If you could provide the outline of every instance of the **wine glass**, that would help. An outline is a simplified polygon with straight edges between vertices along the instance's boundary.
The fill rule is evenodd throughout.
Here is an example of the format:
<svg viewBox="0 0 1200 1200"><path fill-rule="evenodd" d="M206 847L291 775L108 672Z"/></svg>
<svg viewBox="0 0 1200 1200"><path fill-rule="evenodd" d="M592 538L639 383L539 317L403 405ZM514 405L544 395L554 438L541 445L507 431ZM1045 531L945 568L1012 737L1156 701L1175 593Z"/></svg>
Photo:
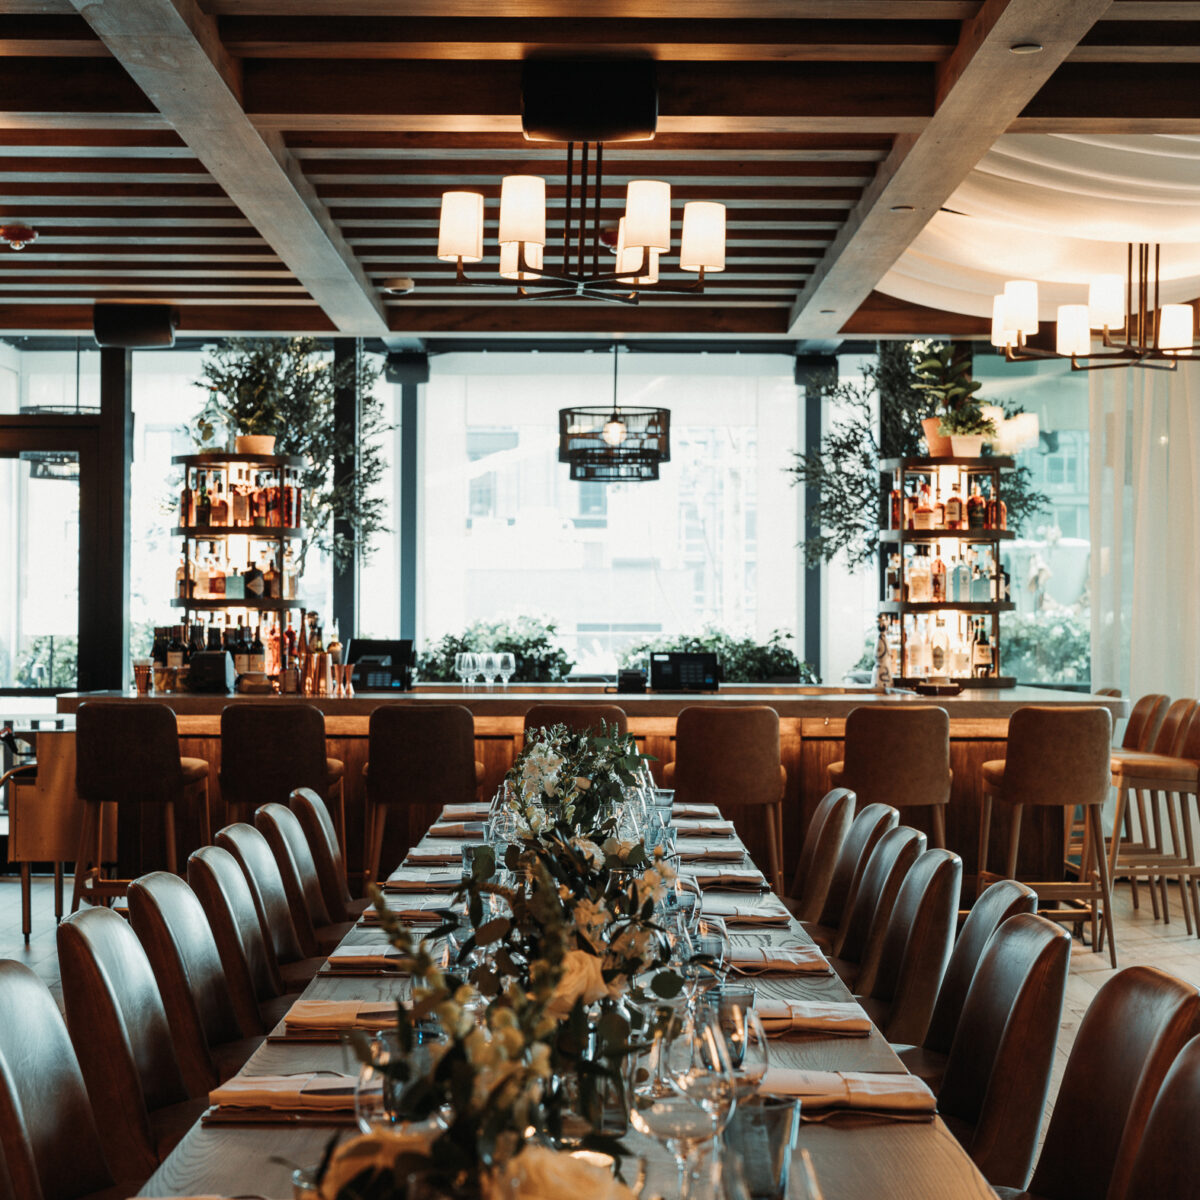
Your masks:
<svg viewBox="0 0 1200 1200"><path fill-rule="evenodd" d="M490 689L492 682L499 680L498 656L493 652L489 651L480 655L479 669L483 683Z"/></svg>
<svg viewBox="0 0 1200 1200"><path fill-rule="evenodd" d="M410 1085L428 1075L434 1064L429 1045L420 1042L407 1052L402 1050L398 1035L393 1031L385 1031L374 1036L370 1041L371 1059L361 1066L355 1089L355 1119L362 1133L370 1133L383 1129L403 1133L434 1132L445 1127L440 1114L419 1115L410 1110L407 1092Z"/></svg>
<svg viewBox="0 0 1200 1200"><path fill-rule="evenodd" d="M724 920L705 916L697 916L689 934L691 953L684 968L691 985L689 995L694 999L696 995L707 991L725 978L732 955L732 944Z"/></svg>
<svg viewBox="0 0 1200 1200"><path fill-rule="evenodd" d="M454 673L458 678L461 686L465 687L468 675L467 666L470 655L466 652L456 652L454 660Z"/></svg>
<svg viewBox="0 0 1200 1200"><path fill-rule="evenodd" d="M497 655L499 676L503 687L507 688L508 684L516 669L515 655L511 652L502 652Z"/></svg>
<svg viewBox="0 0 1200 1200"><path fill-rule="evenodd" d="M754 1094L758 1090L769 1064L769 1051L767 1037L756 1007L756 986L750 981L727 981L714 986L699 999L699 1005L706 1010L724 1037L734 1078L735 1090L739 1100Z"/></svg>

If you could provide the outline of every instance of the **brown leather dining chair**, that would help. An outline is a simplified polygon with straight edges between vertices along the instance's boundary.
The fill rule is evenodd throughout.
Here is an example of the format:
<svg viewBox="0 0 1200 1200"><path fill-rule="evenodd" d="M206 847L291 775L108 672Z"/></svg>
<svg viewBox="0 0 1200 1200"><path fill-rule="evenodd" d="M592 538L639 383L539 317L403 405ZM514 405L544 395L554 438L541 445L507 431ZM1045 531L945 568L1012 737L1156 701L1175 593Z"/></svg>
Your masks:
<svg viewBox="0 0 1200 1200"><path fill-rule="evenodd" d="M261 1035L271 1030L284 1016L300 992L286 989L273 950L262 930L254 900L242 869L232 855L222 847L212 846L195 851L188 859L188 882L201 904L213 934L241 1032L246 1037Z"/></svg>
<svg viewBox="0 0 1200 1200"><path fill-rule="evenodd" d="M265 837L275 858L283 884L292 918L303 950L326 954L340 942L354 925L354 919L334 923L325 904L316 866L303 829L294 813L284 805L272 803L260 807L254 815L255 827Z"/></svg>
<svg viewBox="0 0 1200 1200"><path fill-rule="evenodd" d="M261 1037L243 1037L214 937L203 908L186 881L167 872L154 872L132 882L128 891L129 920L146 954L157 981L184 1081L190 1095L204 1095L235 1073L262 1043Z"/></svg>
<svg viewBox="0 0 1200 1200"><path fill-rule="evenodd" d="M76 790L85 807L80 831L71 911L76 911L84 898L105 900L124 894L130 878L102 879L105 820L108 814L116 813L119 870L137 873L157 865L176 872L180 848L184 854L211 838L208 802L208 762L181 755L175 712L163 703L141 700L88 700L80 705L76 715Z"/></svg>
<svg viewBox="0 0 1200 1200"><path fill-rule="evenodd" d="M925 834L908 826L900 826L883 834L871 853L846 919L829 949L830 964L845 984L853 990L869 989L873 984L883 946L883 940L901 885L918 858L927 848Z"/></svg>
<svg viewBox="0 0 1200 1200"><path fill-rule="evenodd" d="M866 864L878 840L889 830L898 827L899 811L887 805L874 804L867 806L857 813L836 860L826 900L819 919L815 922L802 922L805 929L819 945L829 948L844 935L843 926L848 920Z"/></svg>
<svg viewBox="0 0 1200 1200"><path fill-rule="evenodd" d="M335 813L339 841L344 850L346 843L343 761L326 755L325 715L313 704L277 700L267 703L242 702L226 705L221 712L221 750L220 787L227 813L227 823L248 822L259 805L270 802L286 803L291 792L298 787L311 788L323 797Z"/></svg>
<svg viewBox="0 0 1200 1200"><path fill-rule="evenodd" d="M991 1184L1022 1188L1027 1181L1036 1151L1049 1085L1069 969L1070 939L1062 927L1030 913L1020 913L1004 921L988 940L968 988L938 1095L938 1113Z"/></svg>
<svg viewBox="0 0 1200 1200"><path fill-rule="evenodd" d="M215 839L216 845L230 852L240 866L254 901L263 935L273 952L285 990L299 990L307 984L324 963L325 957L316 946L302 944L292 916L292 911L277 862L265 837L251 825L236 823L219 831Z"/></svg>
<svg viewBox="0 0 1200 1200"><path fill-rule="evenodd" d="M353 900L348 889L344 858L328 808L317 793L308 788L298 788L289 796L289 805L303 829L315 866L326 908L333 922L349 921L358 916L371 904L368 900Z"/></svg>
<svg viewBox="0 0 1200 1200"><path fill-rule="evenodd" d="M816 922L824 908L842 846L852 826L856 804L855 794L847 789L833 789L819 802L809 823L787 900L789 909L798 920Z"/></svg>
<svg viewBox="0 0 1200 1200"><path fill-rule="evenodd" d="M764 706L735 706L699 705L682 708L676 719L675 761L664 769L664 782L675 789L675 801L680 804L716 804L724 817L731 817L748 808L764 814L768 865L767 876L776 894L783 893L783 802L788 776L780 758L779 719L774 709Z"/></svg>
<svg viewBox="0 0 1200 1200"><path fill-rule="evenodd" d="M1145 1134L1148 1117L1166 1074L1186 1043L1200 1032L1200 994L1195 987L1151 966L1134 966L1121 971L1101 986L1082 1019L1066 1065L1045 1138L1027 1192L1002 1186L995 1189L1004 1200L1020 1197L1041 1200L1105 1200L1124 1196L1137 1147Z"/></svg>
<svg viewBox="0 0 1200 1200"><path fill-rule="evenodd" d="M937 847L922 854L904 879L888 921L873 982L858 988L861 1005L889 1041L919 1042L926 1033L951 950L961 890L962 862L958 855Z"/></svg>
<svg viewBox="0 0 1200 1200"><path fill-rule="evenodd" d="M862 804L886 803L898 808L906 821L906 809L928 809L931 821L930 840L933 847L945 847L945 810L950 798L952 775L949 763L949 717L947 711L934 705L899 705L861 706L848 713L845 725L845 760L829 764L828 774L829 787L851 787Z"/></svg>
<svg viewBox="0 0 1200 1200"><path fill-rule="evenodd" d="M569 730L580 732L598 731L601 721L610 727L615 726L622 736L628 733L627 713L620 706L608 704L558 704L548 703L532 705L525 714L523 727L526 735L530 729L547 728L559 724L565 725Z"/></svg>
<svg viewBox="0 0 1200 1200"><path fill-rule="evenodd" d="M105 1159L85 1083L63 1018L45 983L26 966L12 961L0 961L0 1195L17 1200L115 1200L140 1190L140 1176L117 1188Z"/></svg>
<svg viewBox="0 0 1200 1200"><path fill-rule="evenodd" d="M400 809L408 824L389 846L388 870L397 865L447 804L471 804L475 799L476 787L474 719L469 709L459 705L395 705L383 705L372 711L369 721L369 760L364 769L366 786L367 884L378 880L385 843L385 830L389 809Z"/></svg>
<svg viewBox="0 0 1200 1200"><path fill-rule="evenodd" d="M1036 912L1038 898L1031 888L1015 880L1002 880L989 887L972 907L956 938L925 1037L920 1045L898 1045L893 1047L908 1070L926 1082L936 1094L940 1086L946 1063L958 1026L967 994L985 949L996 930L1012 916Z"/></svg>
<svg viewBox="0 0 1200 1200"><path fill-rule="evenodd" d="M129 924L113 910L101 907L73 913L58 926L57 941L67 1022L103 1142L105 1156L116 1178L147 1178L207 1108L207 1096L189 1100L159 991L149 962Z"/></svg>

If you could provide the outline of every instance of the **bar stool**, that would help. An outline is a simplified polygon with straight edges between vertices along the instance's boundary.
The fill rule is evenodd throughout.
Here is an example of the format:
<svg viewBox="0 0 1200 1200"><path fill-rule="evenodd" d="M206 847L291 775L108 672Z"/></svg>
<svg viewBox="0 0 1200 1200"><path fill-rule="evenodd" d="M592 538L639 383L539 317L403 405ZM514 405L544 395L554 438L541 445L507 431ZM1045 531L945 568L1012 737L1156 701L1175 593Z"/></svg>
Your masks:
<svg viewBox="0 0 1200 1200"><path fill-rule="evenodd" d="M445 804L471 804L475 797L474 719L469 709L458 705L384 705L373 710L369 722L369 759L363 770L366 788L365 826L367 831L366 884L378 879L388 809L395 806L408 812L408 827L403 849L416 842Z"/></svg>
<svg viewBox="0 0 1200 1200"><path fill-rule="evenodd" d="M326 755L325 715L312 704L275 701L271 703L238 703L225 706L221 714L221 749L220 788L228 810L227 823L248 822L259 805L272 802L286 804L292 791L300 787L310 788L322 796L334 811L340 843L344 853L346 844L343 761Z"/></svg>
<svg viewBox="0 0 1200 1200"><path fill-rule="evenodd" d="M1117 967L1113 940L1111 884L1100 821L1101 810L1109 792L1112 719L1107 709L1087 706L1050 707L1026 706L1013 713L1009 723L1007 757L982 764L983 791L980 823L978 893L999 878L1016 878L1022 814L1025 806L1061 808L1065 815L1078 805L1085 810L1085 841L1098 862L1098 880L1085 868L1076 882L1060 880L1029 882L1042 901L1075 901L1072 907L1048 910L1039 905L1039 912L1050 919L1075 922L1090 916L1094 949L1099 952L1097 908L1102 904L1112 966ZM992 805L995 798L1009 806L1011 812L1006 875L998 875L987 870Z"/></svg>
<svg viewBox="0 0 1200 1200"><path fill-rule="evenodd" d="M831 763L828 768L829 788L847 787L853 790L861 804L886 803L899 809L904 820L906 808L928 808L932 815L932 848L945 847L945 807L949 802L953 775L949 763L949 719L947 711L933 705L857 707L845 719L845 760Z"/></svg>
<svg viewBox="0 0 1200 1200"><path fill-rule="evenodd" d="M124 895L131 878L102 880L104 804L116 804L118 867L144 866L144 842L155 840L148 805L161 808L165 855L153 865L165 864L172 873L177 873L176 825L181 812L192 829L181 839L186 851L211 840L207 760L181 756L175 712L165 704L144 700L97 700L81 703L76 716L76 791L84 802L71 911L75 911L83 898L110 898Z"/></svg>
<svg viewBox="0 0 1200 1200"><path fill-rule="evenodd" d="M609 726L616 726L621 735L628 734L627 713L620 706L603 704L534 704L526 713L524 719L524 734L535 728L546 728L558 724L566 725L571 732L583 732L596 731L602 721Z"/></svg>
<svg viewBox="0 0 1200 1200"><path fill-rule="evenodd" d="M769 876L775 893L782 893L783 802L787 781L786 769L780 761L779 718L774 709L765 706L721 707L711 706L689 706L679 712L676 723L675 761L665 775L674 782L676 801L682 804L716 804L724 815L732 808L757 808L765 810Z"/></svg>

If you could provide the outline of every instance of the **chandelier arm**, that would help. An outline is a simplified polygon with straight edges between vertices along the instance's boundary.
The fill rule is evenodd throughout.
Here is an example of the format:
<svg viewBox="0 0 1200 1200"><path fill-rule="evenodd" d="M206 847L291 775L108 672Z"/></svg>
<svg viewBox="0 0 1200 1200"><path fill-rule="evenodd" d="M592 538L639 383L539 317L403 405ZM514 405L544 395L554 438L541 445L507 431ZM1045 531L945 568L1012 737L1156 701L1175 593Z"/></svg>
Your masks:
<svg viewBox="0 0 1200 1200"><path fill-rule="evenodd" d="M593 276L599 272L598 260L600 241L600 224L602 181L603 177L602 158L603 144L598 141L595 145L595 157L596 161L593 212L592 269Z"/></svg>
<svg viewBox="0 0 1200 1200"><path fill-rule="evenodd" d="M584 273L585 240L589 176L589 143L585 141L582 145L580 167L580 197L578 223L577 274L581 277Z"/></svg>
<svg viewBox="0 0 1200 1200"><path fill-rule="evenodd" d="M570 252L571 238L570 234L572 210L574 147L574 142L568 142L566 180L566 190L564 200L562 270L563 276L570 272Z"/></svg>

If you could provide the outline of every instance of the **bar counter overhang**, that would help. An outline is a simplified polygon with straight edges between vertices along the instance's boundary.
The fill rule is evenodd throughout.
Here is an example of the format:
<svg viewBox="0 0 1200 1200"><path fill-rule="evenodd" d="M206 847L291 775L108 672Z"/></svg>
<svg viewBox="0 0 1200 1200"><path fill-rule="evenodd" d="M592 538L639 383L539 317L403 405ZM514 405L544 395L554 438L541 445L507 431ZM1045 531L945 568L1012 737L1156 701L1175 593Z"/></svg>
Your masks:
<svg viewBox="0 0 1200 1200"><path fill-rule="evenodd" d="M957 696L932 698L882 693L873 689L783 685L723 685L719 693L618 693L599 684L512 684L504 691L463 690L455 685L421 684L412 692L358 693L352 697L219 695L178 692L145 697L169 705L177 714L182 754L208 760L213 828L220 828L227 818L220 792L220 712L226 705L244 703L309 703L325 713L328 755L344 761L348 869L352 875L362 871L364 849L362 769L368 759L368 716L381 704L462 704L474 714L477 759L484 764L483 796L493 794L521 746L524 713L535 704L549 700L618 705L627 711L629 728L643 752L654 757L653 770L660 783L663 765L674 760L675 719L682 709L694 704L769 705L780 715L781 760L788 774L784 811L784 880L790 879L808 821L827 788L827 765L842 758L845 718L858 705L936 704L949 712L953 785L946 821L947 845L962 856L966 875L976 872L981 763L1004 757L1009 716L1021 706L1099 705L1108 709L1115 720L1129 713L1126 699L1031 687L965 689ZM1038 812L1022 829L1021 868L1033 871L1062 870L1063 832L1056 813ZM64 693L57 698L58 712L71 715L86 699L124 695L116 692ZM749 814L742 834L752 854L761 857L766 849L757 814ZM904 819L927 832L925 813L911 810ZM61 748L73 756L73 746Z"/></svg>

